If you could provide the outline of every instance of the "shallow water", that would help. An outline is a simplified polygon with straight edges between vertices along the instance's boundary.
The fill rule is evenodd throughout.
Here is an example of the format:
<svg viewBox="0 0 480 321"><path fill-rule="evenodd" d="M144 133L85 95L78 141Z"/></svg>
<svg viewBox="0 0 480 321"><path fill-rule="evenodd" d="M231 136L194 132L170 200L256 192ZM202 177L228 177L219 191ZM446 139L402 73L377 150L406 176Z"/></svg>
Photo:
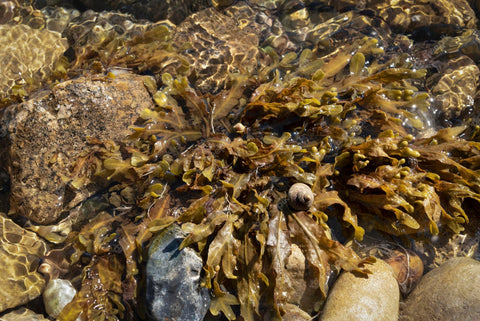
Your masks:
<svg viewBox="0 0 480 321"><path fill-rule="evenodd" d="M136 4L111 1L107 7L99 8L89 1L57 1L51 6L10 1L0 2L3 69L0 90L4 110L44 89L81 77L113 83L127 73L151 76L143 81L156 105L131 121L131 136L111 142L98 139L89 143L95 154L86 149L68 165L70 176L66 181L72 194L59 195L62 206L82 195L82 203L70 203L59 215L56 224L41 225L34 217L20 217L21 205L1 206L21 226L33 231L48 242L50 250L42 259L41 271L48 277L69 278L80 293L59 318L73 321L81 312L85 320L145 319L143 300L143 268L149 243L155 234L171 224L179 224L192 236L187 245L200 251L205 265L202 281L217 299L225 291L242 302L234 305L234 313L253 320L269 313L280 313L286 301L275 260L287 260L291 244L302 244L307 263L319 276L318 292L326 292L339 260L333 257L332 244L338 244L345 269L360 263L372 249L410 249L421 258L427 272L452 256L479 256L476 212L480 196L477 96L480 57L475 4L464 1L439 1L435 4L416 4L411 1L368 1L364 4L346 1L255 1L214 4L179 0L163 2L150 1L141 12ZM314 208L296 215L285 203L288 187L297 181L308 184L315 194ZM2 161L11 181L19 180L12 169L13 161L4 156ZM4 178L0 191L4 200L9 196L10 182ZM281 247L272 240L274 229L286 239ZM42 314L42 305L34 301L25 305ZM219 253L209 249L222 242L226 244ZM109 10L99 13L85 10L90 7ZM357 254L345 245L352 240ZM322 300L309 313L315 316Z"/></svg>

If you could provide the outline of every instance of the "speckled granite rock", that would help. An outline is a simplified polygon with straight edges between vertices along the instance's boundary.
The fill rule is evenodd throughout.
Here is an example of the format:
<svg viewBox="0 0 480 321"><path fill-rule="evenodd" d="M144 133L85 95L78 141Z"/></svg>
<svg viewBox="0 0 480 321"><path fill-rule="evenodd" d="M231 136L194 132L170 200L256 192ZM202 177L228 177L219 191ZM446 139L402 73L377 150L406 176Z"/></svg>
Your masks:
<svg viewBox="0 0 480 321"><path fill-rule="evenodd" d="M210 305L210 296L208 290L200 286L200 275L203 264L201 258L193 249L185 248L179 252L178 248L184 237L180 228L174 225L156 237L150 247L149 252L149 257L146 269L146 303L148 311L152 320L161 321L165 320L188 321L201 321L205 316Z"/></svg>
<svg viewBox="0 0 480 321"><path fill-rule="evenodd" d="M75 190L69 187L71 166L83 150L87 149L87 137L97 138L101 140L123 140L130 132L128 126L134 123L142 109L153 107L153 102L143 83L143 77L126 74L113 79L95 79L79 78L56 85L52 91L42 92L22 104L11 106L1 111L0 125L6 133L1 141L1 152L7 159L4 165L11 178L10 212L27 217L36 223L47 224L55 222L62 214L98 190L99 185L88 184L79 190Z"/></svg>
<svg viewBox="0 0 480 321"><path fill-rule="evenodd" d="M404 321L448 321L452 320L473 321L480 320L480 262L469 258L452 258L445 263L427 273L406 300L399 320Z"/></svg>
<svg viewBox="0 0 480 321"><path fill-rule="evenodd" d="M342 273L334 285L328 296L320 321L397 321L398 315L400 295L399 287L392 268L388 264L381 260L376 260L378 261L367 268L373 272L367 278L355 276L353 273L347 272Z"/></svg>

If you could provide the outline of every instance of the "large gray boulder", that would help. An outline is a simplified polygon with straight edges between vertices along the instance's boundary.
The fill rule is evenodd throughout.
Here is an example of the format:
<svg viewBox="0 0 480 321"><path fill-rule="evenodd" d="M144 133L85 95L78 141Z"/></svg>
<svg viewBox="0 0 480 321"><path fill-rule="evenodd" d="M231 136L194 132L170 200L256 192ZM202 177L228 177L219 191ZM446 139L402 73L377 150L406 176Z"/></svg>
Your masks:
<svg viewBox="0 0 480 321"><path fill-rule="evenodd" d="M476 321L480 320L480 262L470 258L452 258L445 263L426 274L412 293L408 297L402 310L400 321L449 321L453 320L472 321Z"/></svg>
<svg viewBox="0 0 480 321"><path fill-rule="evenodd" d="M205 316L209 308L211 299L208 290L200 286L200 275L203 265L202 260L198 254L191 248L178 249L184 237L181 230L178 226L174 225L169 228L157 236L152 243L149 250L149 257L146 269L146 303L148 311L152 320L161 321L167 320L186 321L201 321Z"/></svg>

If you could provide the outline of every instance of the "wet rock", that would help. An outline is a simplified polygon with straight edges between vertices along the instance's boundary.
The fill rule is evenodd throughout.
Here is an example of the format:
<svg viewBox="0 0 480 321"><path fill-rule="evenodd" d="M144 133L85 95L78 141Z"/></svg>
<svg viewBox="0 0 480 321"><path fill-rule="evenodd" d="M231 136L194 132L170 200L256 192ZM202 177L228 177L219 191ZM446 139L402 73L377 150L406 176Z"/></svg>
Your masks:
<svg viewBox="0 0 480 321"><path fill-rule="evenodd" d="M457 58L462 55L466 55L467 56L476 62L480 61L480 40L478 32L475 30L470 29L457 36L448 36L443 38L435 43L433 51L435 55L440 57L444 56L447 59L453 58Z"/></svg>
<svg viewBox="0 0 480 321"><path fill-rule="evenodd" d="M103 12L99 13L88 10L71 21L66 28L64 35L68 38L72 48L76 51L77 56L84 54L86 52L92 52L96 50L100 50L100 46L105 46L114 39L130 39L136 35L142 34L153 23L144 21L136 22L133 16L115 12ZM107 49L102 48L104 53Z"/></svg>
<svg viewBox="0 0 480 321"><path fill-rule="evenodd" d="M0 212L4 212L4 213L8 212L9 203L8 200L10 189L10 180L8 175L5 170L4 170L0 168ZM0 164L2 161L2 157L0 157Z"/></svg>
<svg viewBox="0 0 480 321"><path fill-rule="evenodd" d="M328 0L328 5L332 6L336 10L339 12L343 12L354 9L365 9L367 0Z"/></svg>
<svg viewBox="0 0 480 321"><path fill-rule="evenodd" d="M193 249L185 248L180 251L178 248L184 237L180 228L174 225L156 237L152 243L149 250L149 257L146 269L146 303L148 311L153 320L201 321L204 318L210 305L210 298L208 290L200 286L200 274L203 266L202 259Z"/></svg>
<svg viewBox="0 0 480 321"><path fill-rule="evenodd" d="M248 5L243 1L220 11L214 8L208 8L191 15L178 25L173 36L173 44L182 55L186 57L191 67L191 73L189 77L196 86L202 93L217 92L228 86L230 81L229 74L234 73L248 74L259 68L260 51L259 47L270 46L282 53L295 47L291 41L278 18L255 7Z"/></svg>
<svg viewBox="0 0 480 321"><path fill-rule="evenodd" d="M43 298L45 310L50 317L56 318L67 304L71 302L76 293L75 289L70 282L71 281L60 279L54 279L49 281L47 285L43 294Z"/></svg>
<svg viewBox="0 0 480 321"><path fill-rule="evenodd" d="M42 30L47 29L53 31L62 32L62 29L56 28L65 25L60 21L66 21L78 14L78 10L68 9L73 7L72 3L67 3L75 0L5 0L0 2L0 24L9 26L22 24L34 29ZM65 8L60 7L52 7L58 5L65 6ZM46 9L47 3L48 2L49 7Z"/></svg>
<svg viewBox="0 0 480 321"><path fill-rule="evenodd" d="M480 10L480 0L470 0L468 1L470 5L472 8L473 9L478 13Z"/></svg>
<svg viewBox="0 0 480 321"><path fill-rule="evenodd" d="M321 292L318 285L317 279L314 274L306 263L306 259L302 251L296 244L292 244L291 250L292 250L285 266L286 274L292 285L288 289L288 303L299 306L300 309L309 313L317 310L322 302L321 297Z"/></svg>
<svg viewBox="0 0 480 321"><path fill-rule="evenodd" d="M308 321L312 320L312 317L307 313L301 309L297 306L292 304L286 304L285 307L284 307L286 311L282 318L283 321Z"/></svg>
<svg viewBox="0 0 480 321"><path fill-rule="evenodd" d="M45 22L45 26L48 30L55 31L61 33L65 30L73 18L80 16L80 12L77 10L68 8L60 7L54 7L48 6L50 7L45 8L41 11L44 16Z"/></svg>
<svg viewBox="0 0 480 321"><path fill-rule="evenodd" d="M251 0L249 2L257 7L262 8L264 8L270 10L275 10L279 8L279 7L287 1L284 0Z"/></svg>
<svg viewBox="0 0 480 321"><path fill-rule="evenodd" d="M368 267L372 274L369 274L367 278L356 276L352 273L342 273L334 285L327 298L321 321L347 321L351 320L360 321L396 321L398 317L399 304L400 294L398 284L392 269L388 264L381 260L377 260L377 262Z"/></svg>
<svg viewBox="0 0 480 321"><path fill-rule="evenodd" d="M72 208L101 188L101 184L86 183L74 188L70 186L72 165L80 154L88 148L87 137L97 138L101 140L122 140L131 132L128 128L138 117L141 110L153 107L152 99L143 84L143 77L126 74L113 79L93 79L80 78L62 83L54 87L52 91L40 93L35 97L24 103L6 108L2 112L0 126L6 128L7 134L0 145L8 157L6 167L11 179L10 212L24 216L40 224L54 223L64 212Z"/></svg>
<svg viewBox="0 0 480 321"><path fill-rule="evenodd" d="M45 286L45 282L43 277L37 270L40 260L46 254L46 245L35 233L25 230L16 224L10 219L0 213L0 260L2 263L0 266L0 312L26 303L40 296Z"/></svg>
<svg viewBox="0 0 480 321"><path fill-rule="evenodd" d="M282 306L283 313L281 316L281 321L309 321L313 320L312 316L304 311L296 305L288 303L283 305ZM263 320L275 320L279 318L276 313L272 311L268 311L262 315ZM203 321L214 321L209 319Z"/></svg>
<svg viewBox="0 0 480 321"><path fill-rule="evenodd" d="M452 258L442 265L426 274L415 289L406 300L400 319L402 321L443 321L452 320L475 321L480 319L480 262L469 258Z"/></svg>
<svg viewBox="0 0 480 321"><path fill-rule="evenodd" d="M0 321L49 321L43 315L39 314L36 313L31 310L25 308L21 308L16 310L15 310L8 313L0 317Z"/></svg>

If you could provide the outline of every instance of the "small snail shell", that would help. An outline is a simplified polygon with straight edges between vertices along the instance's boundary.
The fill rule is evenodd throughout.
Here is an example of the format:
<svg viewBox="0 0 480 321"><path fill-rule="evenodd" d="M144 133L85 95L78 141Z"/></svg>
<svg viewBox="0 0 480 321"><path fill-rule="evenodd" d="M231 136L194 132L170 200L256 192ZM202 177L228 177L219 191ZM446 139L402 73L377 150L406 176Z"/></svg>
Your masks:
<svg viewBox="0 0 480 321"><path fill-rule="evenodd" d="M246 132L246 128L242 123L238 123L234 125L233 128L237 134L244 134Z"/></svg>
<svg viewBox="0 0 480 321"><path fill-rule="evenodd" d="M294 183L290 188L288 192L288 203L290 207L296 210L301 211L307 210L313 205L314 195L311 189L308 185L301 183Z"/></svg>

